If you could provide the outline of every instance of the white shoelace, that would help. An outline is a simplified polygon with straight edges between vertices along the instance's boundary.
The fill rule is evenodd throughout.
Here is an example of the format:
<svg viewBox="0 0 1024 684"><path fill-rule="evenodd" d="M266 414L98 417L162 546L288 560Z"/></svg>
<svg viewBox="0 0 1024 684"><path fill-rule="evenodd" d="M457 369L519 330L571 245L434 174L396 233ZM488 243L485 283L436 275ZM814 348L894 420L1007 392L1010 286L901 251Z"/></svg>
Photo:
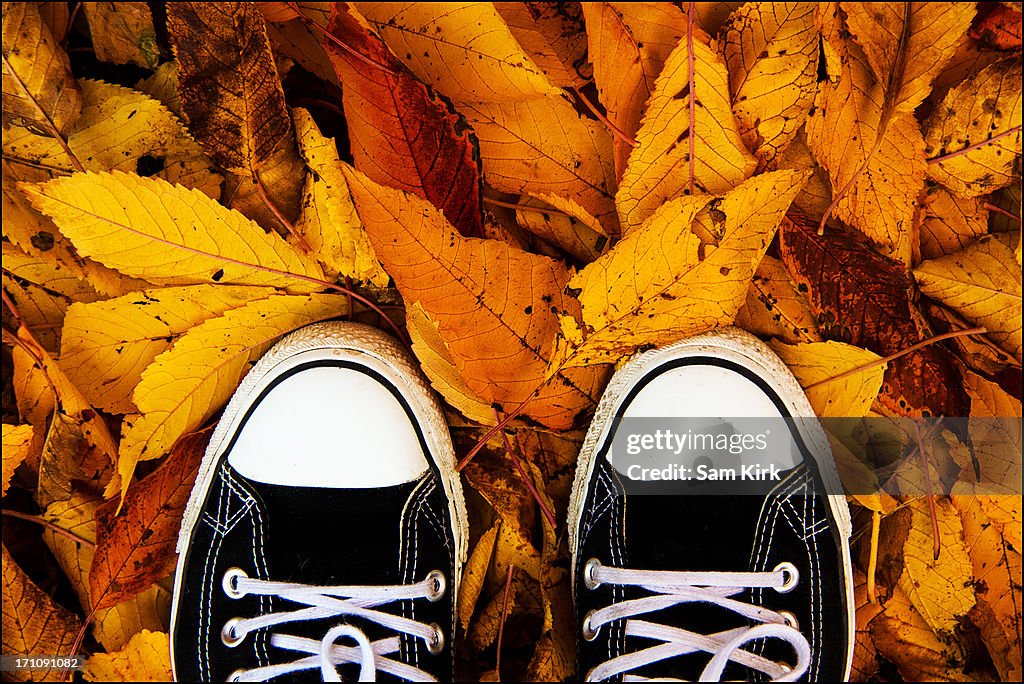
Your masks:
<svg viewBox="0 0 1024 684"><path fill-rule="evenodd" d="M702 651L713 656L700 675L700 681L719 681L728 663L733 661L767 675L774 681L795 681L805 673L810 663L810 645L797 628L794 616L729 598L749 588L772 588L780 592L790 592L799 580L798 571L792 564L782 563L771 572L681 572L636 570L604 566L592 558L584 567L584 584L591 590L603 584L640 587L653 593L649 596L622 601L587 613L583 627L584 637L591 641L605 624L625 618L625 634L662 642L644 649L612 658L594 667L587 675L587 681L600 681L624 673L624 681L646 681L643 677L626 674L635 669L670 658ZM631 618L681 604L698 602L715 604L761 624L750 627L740 627L709 635ZM745 643L764 638L777 638L788 642L797 654L797 665L792 668L741 648Z"/></svg>
<svg viewBox="0 0 1024 684"><path fill-rule="evenodd" d="M447 589L444 574L435 570L420 582L408 585L362 586L316 586L251 578L236 567L225 572L223 583L224 592L233 599L248 595L272 597L305 606L288 612L272 612L252 618L233 618L224 625L221 636L226 645L233 646L242 642L249 633L287 623L341 617L358 617L399 633L423 639L431 653L439 653L444 647L444 633L438 625L430 625L374 609L394 601L422 599L438 601ZM271 646L308 655L295 661L234 672L230 680L242 682L265 681L282 675L319 668L325 681L341 681L337 666L347 664L360 664L359 681L375 681L377 671L387 673L409 681L438 681L420 668L386 657L400 651L401 637L397 635L371 642L363 631L349 624L340 624L327 631L321 641L283 634L271 634ZM346 646L335 643L344 638L352 639L356 646Z"/></svg>

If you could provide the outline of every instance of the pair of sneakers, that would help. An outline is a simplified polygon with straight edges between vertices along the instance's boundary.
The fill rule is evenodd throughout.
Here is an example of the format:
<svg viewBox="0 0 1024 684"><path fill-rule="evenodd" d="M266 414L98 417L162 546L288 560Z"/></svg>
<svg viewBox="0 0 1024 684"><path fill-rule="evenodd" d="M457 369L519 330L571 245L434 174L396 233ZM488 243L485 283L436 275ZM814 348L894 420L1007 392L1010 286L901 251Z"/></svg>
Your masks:
<svg viewBox="0 0 1024 684"><path fill-rule="evenodd" d="M310 326L283 339L248 373L226 409L212 437L183 520L172 609L172 664L178 681L383 680L452 681L456 603L468 540L466 509L448 429L440 406L413 362L399 345L378 331L358 324L332 322ZM618 427L629 417L812 416L811 408L792 375L765 345L739 330L727 329L638 355L616 372L603 395L580 455L568 518L577 622L579 674L589 680L673 679L838 680L849 676L854 632L848 510L817 421L792 422L793 451L775 480L760 493L731 496L646 496L610 458Z"/></svg>

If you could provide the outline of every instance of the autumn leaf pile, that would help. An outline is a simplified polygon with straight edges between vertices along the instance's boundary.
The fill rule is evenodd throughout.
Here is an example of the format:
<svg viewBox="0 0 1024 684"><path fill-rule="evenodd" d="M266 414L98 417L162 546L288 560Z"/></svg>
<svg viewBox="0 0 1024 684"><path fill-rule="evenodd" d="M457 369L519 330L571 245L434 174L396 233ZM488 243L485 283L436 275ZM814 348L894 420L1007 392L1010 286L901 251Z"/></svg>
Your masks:
<svg viewBox="0 0 1024 684"><path fill-rule="evenodd" d="M445 402L468 493L473 542L459 606L458 671L466 678L563 680L576 669L564 515L580 442L613 365L635 352L732 323L765 338L799 378L820 416L1021 416L1021 3L24 3L3 3L3 653L90 654L83 674L88 680L168 678L167 630L176 530L212 425L248 367L284 333L332 317L370 322L404 340ZM1021 679L1021 523L1020 462L989 461L952 437L921 466L953 496L852 496L857 593L856 679ZM836 447L843 476L874 477L865 457ZM1002 437L1020 446L1019 425ZM1007 483L1005 496L980 481Z"/></svg>

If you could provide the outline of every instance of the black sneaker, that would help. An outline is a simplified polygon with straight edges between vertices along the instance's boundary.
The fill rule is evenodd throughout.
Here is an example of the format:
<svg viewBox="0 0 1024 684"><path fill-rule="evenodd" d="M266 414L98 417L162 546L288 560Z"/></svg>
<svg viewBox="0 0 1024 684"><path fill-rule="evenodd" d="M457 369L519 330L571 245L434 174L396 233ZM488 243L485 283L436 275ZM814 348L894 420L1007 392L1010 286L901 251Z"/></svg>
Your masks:
<svg viewBox="0 0 1024 684"><path fill-rule="evenodd" d="M335 680L378 675L381 679L425 681L452 679L455 604L466 547L466 513L448 430L438 404L404 351L387 336L360 324L322 323L297 331L277 344L247 375L224 412L209 444L182 525L172 609L172 664L176 679L190 681Z"/></svg>
<svg viewBox="0 0 1024 684"><path fill-rule="evenodd" d="M849 543L850 519L826 437L796 379L769 348L745 332L730 328L636 356L616 373L605 392L582 449L569 514L581 676L591 681L649 678L685 680L844 680L850 673L855 626ZM663 432L676 426L675 437Z"/></svg>

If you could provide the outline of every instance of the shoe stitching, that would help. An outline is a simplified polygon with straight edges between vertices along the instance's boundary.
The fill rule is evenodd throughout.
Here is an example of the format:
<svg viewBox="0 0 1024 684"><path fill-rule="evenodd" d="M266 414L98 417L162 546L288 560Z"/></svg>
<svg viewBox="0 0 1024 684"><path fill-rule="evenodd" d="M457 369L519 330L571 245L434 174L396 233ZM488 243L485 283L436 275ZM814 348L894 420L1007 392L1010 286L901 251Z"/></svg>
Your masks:
<svg viewBox="0 0 1024 684"><path fill-rule="evenodd" d="M199 657L201 679L211 680L209 657L209 632L212 627L212 590L210 582L210 573L217 557L216 552L223 539L223 535L220 531L216 530L207 551L201 584L199 604L202 608L199 613L199 628L197 634L197 648ZM227 490L222 477L219 486L217 509L219 518L225 506L224 500Z"/></svg>
<svg viewBox="0 0 1024 684"><path fill-rule="evenodd" d="M401 561L403 582L409 583L416 570L418 555L418 523L419 513L423 499L433 490L430 486L433 482L428 475L421 480L411 497L408 514L402 525L402 532L404 536L402 542L402 557ZM418 644L406 635L402 635L400 639L400 656L404 662L409 662L410 657L418 667ZM400 607L403 617L415 619L415 606L409 601L402 601ZM413 564L411 568L408 564L410 559Z"/></svg>

